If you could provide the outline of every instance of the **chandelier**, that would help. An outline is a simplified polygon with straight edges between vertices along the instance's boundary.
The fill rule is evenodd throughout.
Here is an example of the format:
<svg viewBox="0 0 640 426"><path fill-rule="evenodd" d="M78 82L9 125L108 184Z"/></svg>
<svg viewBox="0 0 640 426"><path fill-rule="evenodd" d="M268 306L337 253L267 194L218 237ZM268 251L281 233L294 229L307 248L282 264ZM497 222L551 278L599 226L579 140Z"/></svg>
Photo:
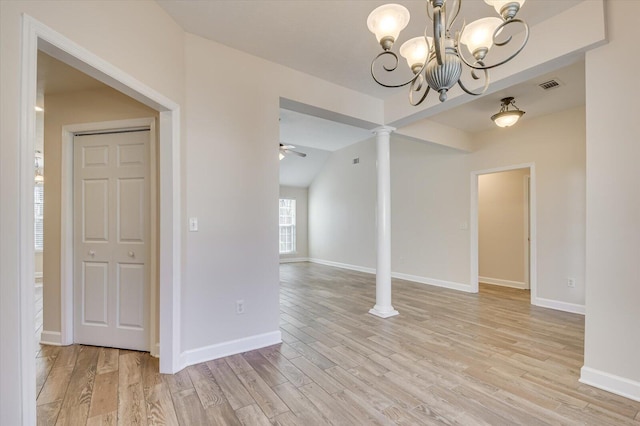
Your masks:
<svg viewBox="0 0 640 426"><path fill-rule="evenodd" d="M394 88L409 85L409 102L415 106L420 105L426 98L431 89L439 93L439 98L442 103L447 99L447 91L457 83L465 93L476 96L481 95L487 90L489 83L489 69L497 67L509 61L522 51L529 38L529 28L525 21L515 17L525 0L483 0L489 5L493 6L501 17L487 17L474 21L467 25L463 22L461 30L453 32L452 27L460 12L462 0L427 0L426 13L432 23L433 37L427 35L428 24L423 35L404 42L398 52L405 58L413 74L409 80L398 84L388 84L381 81L376 74L375 70L380 68L379 61L388 61L391 57L391 64L382 64L382 69L386 72L394 72L400 63L397 54L391 50L400 33L408 24L410 17L409 12L405 7L398 4L387 4L379 7L372 11L367 20L368 29L374 33L383 50L373 60L371 66L371 74L374 80L383 87ZM498 38L505 27L519 24L524 28L524 37L520 45L511 55L492 64L485 63L488 53L494 45L500 47L512 42L513 36ZM461 80L463 64L470 69L471 78L475 80L483 79L485 85L478 91L469 90ZM469 60L464 56L461 45L465 45L473 58Z"/></svg>

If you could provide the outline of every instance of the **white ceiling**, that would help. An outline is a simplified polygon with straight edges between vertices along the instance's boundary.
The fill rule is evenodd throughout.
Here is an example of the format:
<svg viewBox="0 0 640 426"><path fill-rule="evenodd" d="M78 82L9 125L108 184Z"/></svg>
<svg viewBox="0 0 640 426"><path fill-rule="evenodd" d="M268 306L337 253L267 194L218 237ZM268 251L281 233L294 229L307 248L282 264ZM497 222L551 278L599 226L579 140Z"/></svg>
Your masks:
<svg viewBox="0 0 640 426"><path fill-rule="evenodd" d="M370 62L381 50L372 33L367 29L366 22L369 13L376 7L389 1L285 0L276 1L226 0L204 1L178 0L156 0L186 31L268 60L373 96L384 98L395 92L376 85L370 77ZM524 5L518 16L533 25L573 6L583 0L529 0ZM425 12L426 0L399 1L408 8L412 17L407 27L400 35L399 43L424 33L425 25L429 22ZM481 17L497 15L494 9L480 0L465 0L456 26L461 25L463 18L470 22Z"/></svg>
<svg viewBox="0 0 640 426"><path fill-rule="evenodd" d="M280 162L280 184L286 186L301 187L305 188L309 186L314 178L323 167L332 152L324 150L301 146L296 146L295 151L306 153L308 155L305 158L294 155L286 155Z"/></svg>
<svg viewBox="0 0 640 426"><path fill-rule="evenodd" d="M340 123L284 109L280 109L280 143L298 145L329 151L336 151L352 144L372 137L371 131Z"/></svg>
<svg viewBox="0 0 640 426"><path fill-rule="evenodd" d="M226 0L203 1L183 0L156 0L184 30L259 57L382 99L407 88L391 90L378 86L370 76L371 59L382 50L366 27L367 15L376 7L387 2L378 0L343 1L333 0L282 0L278 1ZM584 103L584 65L580 63L525 83L478 99L430 118L435 121L471 132L481 131L493 127L490 116L499 110L501 97L516 96L516 104L526 112L525 119L562 110ZM329 152L370 137L368 131L281 109L281 142L296 145L301 151L307 147ZM528 0L518 15L531 26L572 7L584 0ZM319 152L310 151L307 158L294 158L281 162L281 176L287 180L287 185L305 186L309 172L325 161L323 153L317 163L314 158ZM423 33L428 20L425 13L425 0L398 1L409 9L412 19L399 38L399 43ZM482 0L464 0L457 25L496 13ZM549 78L558 78L566 85L548 92L543 91L536 85ZM295 183L287 168L305 164L297 169L300 179Z"/></svg>
<svg viewBox="0 0 640 426"><path fill-rule="evenodd" d="M584 60L580 60L572 65L538 77L518 85L484 96L455 108L445 111L430 118L431 120L472 133L486 130L496 127L490 117L499 111L501 104L500 100L505 97L514 97L516 106L527 113L521 119L526 120L576 107L585 104L585 83ZM537 85L552 79L556 80L562 85L552 89L544 90Z"/></svg>
<svg viewBox="0 0 640 426"><path fill-rule="evenodd" d="M340 123L280 108L280 142L286 144L292 144L296 146L295 150L306 153L307 157L300 157L292 155L286 156L280 163L280 184L285 186L308 187L313 179L322 168L333 151L339 150L353 144L373 137L371 131Z"/></svg>

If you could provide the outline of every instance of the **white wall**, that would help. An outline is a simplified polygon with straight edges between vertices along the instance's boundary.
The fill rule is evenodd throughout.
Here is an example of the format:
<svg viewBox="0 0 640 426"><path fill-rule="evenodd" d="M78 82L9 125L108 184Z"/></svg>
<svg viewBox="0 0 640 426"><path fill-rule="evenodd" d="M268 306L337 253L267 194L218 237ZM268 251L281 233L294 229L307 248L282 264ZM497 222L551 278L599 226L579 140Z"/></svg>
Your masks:
<svg viewBox="0 0 640 426"><path fill-rule="evenodd" d="M640 161L640 123L636 105L640 95L637 72L640 66L640 57L629 52L637 52L637 32L640 1L609 1L607 5L608 28L610 43L586 54L587 176L587 243L586 247L587 267L587 310L585 336L585 366L581 380L628 396L640 401L640 169L637 165Z"/></svg>
<svg viewBox="0 0 640 426"><path fill-rule="evenodd" d="M322 169L315 178L309 188L309 258L331 262L335 262L367 268L375 268L375 241L376 176L376 148L374 139L370 139L333 152ZM353 164L353 158L359 158L359 164Z"/></svg>
<svg viewBox="0 0 640 426"><path fill-rule="evenodd" d="M279 198L296 199L296 252L292 253L280 254L281 263L284 260L305 259L309 257L308 246L308 188L303 188L284 186L280 186Z"/></svg>
<svg viewBox="0 0 640 426"><path fill-rule="evenodd" d="M530 173L529 168L482 175L478 176L478 240L479 270L480 282L510 286L518 288L526 288L525 265L525 255L526 227L528 203L526 198L525 179Z"/></svg>
<svg viewBox="0 0 640 426"><path fill-rule="evenodd" d="M468 227L470 219L470 172L527 163L535 163L537 173L538 261L538 297L579 306L584 305L585 195L585 125L584 108L577 108L556 114L523 121L513 128L492 130L475 135L475 152L467 154L445 147L411 141L392 135L391 149L392 271L423 281L458 288L470 288L470 240ZM334 153L310 187L309 194L310 257L367 268L375 268L375 145L364 142ZM566 282L568 277L576 278L576 288L568 289ZM360 166L351 166L351 157L360 156Z"/></svg>
<svg viewBox="0 0 640 426"><path fill-rule="evenodd" d="M498 128L481 134L478 141L478 149L473 153L471 166L474 171L515 164L534 162L536 171L537 221L537 297L543 306L546 300L575 304L578 311L585 301L585 111L582 107L532 120L523 119L517 126L506 130ZM569 288L566 281L570 277L576 279L576 288Z"/></svg>
<svg viewBox="0 0 640 426"><path fill-rule="evenodd" d="M199 217L199 231L187 233L184 257L182 349L188 352L183 362L188 363L211 358L221 348L215 346L238 339L264 335L278 335L279 297L278 210L279 186L279 110L281 97L365 120L379 120L382 116L382 103L378 100L243 53L194 35L186 35L186 122L188 145L185 161L187 217ZM235 315L236 300L244 299L245 315Z"/></svg>

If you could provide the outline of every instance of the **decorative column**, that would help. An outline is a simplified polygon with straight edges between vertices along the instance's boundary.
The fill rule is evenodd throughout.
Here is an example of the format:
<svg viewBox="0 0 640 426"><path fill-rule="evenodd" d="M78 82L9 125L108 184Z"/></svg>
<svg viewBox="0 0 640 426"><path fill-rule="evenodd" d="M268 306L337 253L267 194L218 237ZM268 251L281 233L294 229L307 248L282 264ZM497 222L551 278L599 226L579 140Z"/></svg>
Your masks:
<svg viewBox="0 0 640 426"><path fill-rule="evenodd" d="M390 135L396 128L385 126L372 130L376 136L377 152L377 257L376 280L376 304L368 313L384 318L400 314L391 306L391 242L390 233L391 229L390 210Z"/></svg>

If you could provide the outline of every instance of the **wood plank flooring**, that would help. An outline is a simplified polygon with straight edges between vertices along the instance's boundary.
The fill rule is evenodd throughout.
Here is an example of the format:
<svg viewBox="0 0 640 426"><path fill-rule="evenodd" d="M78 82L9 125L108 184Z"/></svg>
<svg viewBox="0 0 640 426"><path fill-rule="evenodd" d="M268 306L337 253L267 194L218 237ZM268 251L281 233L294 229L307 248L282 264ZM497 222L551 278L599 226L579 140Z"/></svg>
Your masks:
<svg viewBox="0 0 640 426"><path fill-rule="evenodd" d="M281 316L282 344L188 367L174 376L158 374L158 361L145 353L77 345L66 347L42 346L37 355L38 425L326 425L578 425L640 425L640 403L578 383L579 370L583 362L584 317L529 305L529 292L482 285L480 294L468 294L394 279L393 305L401 315L384 320L367 313L375 301L375 279L371 275L307 263L281 264Z"/></svg>

